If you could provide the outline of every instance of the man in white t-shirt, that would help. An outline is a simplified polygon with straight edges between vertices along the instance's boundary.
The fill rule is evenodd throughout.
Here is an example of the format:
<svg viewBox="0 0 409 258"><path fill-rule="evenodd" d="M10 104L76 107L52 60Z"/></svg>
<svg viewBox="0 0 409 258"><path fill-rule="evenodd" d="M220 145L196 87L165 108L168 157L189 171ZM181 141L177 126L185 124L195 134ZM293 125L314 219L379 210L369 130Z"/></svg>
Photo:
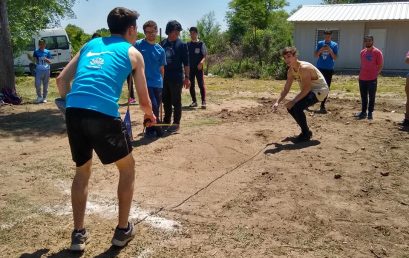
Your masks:
<svg viewBox="0 0 409 258"><path fill-rule="evenodd" d="M312 133L309 129L304 111L307 108L320 101L324 101L328 94L329 89L324 77L320 71L313 65L307 62L298 60L297 55L297 49L294 47L287 47L282 50L282 55L286 63L289 68L287 74L287 80L283 90L273 106L273 111L276 111L281 101L284 100L290 90L294 80L298 81L300 86L301 91L290 101L284 105L300 127L301 129L301 134L294 139L294 142L303 142L308 141L312 138Z"/></svg>

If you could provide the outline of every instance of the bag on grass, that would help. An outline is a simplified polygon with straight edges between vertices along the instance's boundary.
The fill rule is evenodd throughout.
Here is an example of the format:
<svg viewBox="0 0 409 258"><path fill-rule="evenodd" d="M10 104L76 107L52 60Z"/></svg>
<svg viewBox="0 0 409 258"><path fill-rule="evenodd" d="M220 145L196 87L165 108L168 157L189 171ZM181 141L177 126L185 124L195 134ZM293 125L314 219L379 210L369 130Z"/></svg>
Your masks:
<svg viewBox="0 0 409 258"><path fill-rule="evenodd" d="M5 103L7 103L15 105L20 105L22 101L22 98L15 93L11 88L3 88L1 92L3 96L2 99Z"/></svg>

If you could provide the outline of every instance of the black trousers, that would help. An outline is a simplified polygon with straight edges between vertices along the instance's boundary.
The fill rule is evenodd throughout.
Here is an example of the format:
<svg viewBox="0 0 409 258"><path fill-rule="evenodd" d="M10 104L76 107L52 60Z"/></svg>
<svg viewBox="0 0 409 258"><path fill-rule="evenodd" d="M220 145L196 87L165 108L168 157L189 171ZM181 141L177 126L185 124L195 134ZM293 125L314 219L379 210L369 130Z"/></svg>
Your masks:
<svg viewBox="0 0 409 258"><path fill-rule="evenodd" d="M181 124L180 123L182 112L181 93L182 95L183 82L177 82L166 80L164 80L163 91L164 118L163 121L166 124L171 123L172 113L172 106L174 112L173 123L177 124Z"/></svg>
<svg viewBox="0 0 409 258"><path fill-rule="evenodd" d="M133 82L133 78L132 73L128 75L127 80L128 89L129 93L129 97L133 99L135 99L134 87L133 84L134 84Z"/></svg>
<svg viewBox="0 0 409 258"><path fill-rule="evenodd" d="M377 88L377 80L363 81L365 80L359 80L360 95L361 95L362 110L361 111L365 113L368 111L368 113L372 113L374 111L375 103L375 99ZM369 106L368 103L368 97L369 99Z"/></svg>
<svg viewBox="0 0 409 258"><path fill-rule="evenodd" d="M196 68L190 67L190 73L189 77L191 85L190 88L190 93L192 100L192 102L197 102L195 87L195 77L197 80L200 91L201 97L202 102L206 101L206 91L205 87L204 80L203 70L198 70L196 66Z"/></svg>
<svg viewBox="0 0 409 258"><path fill-rule="evenodd" d="M332 80L332 77L334 73L334 70L324 69L319 68L319 70L323 75L327 84L329 89L330 89L331 84ZM321 107L323 108L325 107L325 103L327 99L327 96L321 103Z"/></svg>
<svg viewBox="0 0 409 258"><path fill-rule="evenodd" d="M300 127L302 132L304 134L309 132L309 128L307 124L306 115L305 117L304 111L307 107L311 106L318 102L318 99L317 99L315 94L311 91L302 99L296 103L295 104L291 109L287 109L288 111L295 120Z"/></svg>

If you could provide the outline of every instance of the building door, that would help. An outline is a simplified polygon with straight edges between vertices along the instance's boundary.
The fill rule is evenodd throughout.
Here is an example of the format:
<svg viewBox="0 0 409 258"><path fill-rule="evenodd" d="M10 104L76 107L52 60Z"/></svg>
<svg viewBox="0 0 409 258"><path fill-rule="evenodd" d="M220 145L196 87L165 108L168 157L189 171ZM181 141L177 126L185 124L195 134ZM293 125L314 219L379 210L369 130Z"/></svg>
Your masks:
<svg viewBox="0 0 409 258"><path fill-rule="evenodd" d="M382 52L385 56L386 42L386 29L369 29L369 35L372 35L374 38L374 46L382 51Z"/></svg>

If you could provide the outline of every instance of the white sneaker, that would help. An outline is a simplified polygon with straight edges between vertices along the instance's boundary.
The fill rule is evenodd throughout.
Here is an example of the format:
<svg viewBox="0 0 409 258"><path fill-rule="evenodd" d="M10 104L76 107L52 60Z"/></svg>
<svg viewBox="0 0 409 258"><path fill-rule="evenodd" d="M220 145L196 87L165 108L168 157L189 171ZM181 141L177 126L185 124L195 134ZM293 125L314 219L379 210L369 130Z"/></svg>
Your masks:
<svg viewBox="0 0 409 258"><path fill-rule="evenodd" d="M36 101L34 102L38 104L38 103L42 103L43 102L43 98L41 97L37 97Z"/></svg>
<svg viewBox="0 0 409 258"><path fill-rule="evenodd" d="M43 98L42 103L47 103L47 99L44 99Z"/></svg>

